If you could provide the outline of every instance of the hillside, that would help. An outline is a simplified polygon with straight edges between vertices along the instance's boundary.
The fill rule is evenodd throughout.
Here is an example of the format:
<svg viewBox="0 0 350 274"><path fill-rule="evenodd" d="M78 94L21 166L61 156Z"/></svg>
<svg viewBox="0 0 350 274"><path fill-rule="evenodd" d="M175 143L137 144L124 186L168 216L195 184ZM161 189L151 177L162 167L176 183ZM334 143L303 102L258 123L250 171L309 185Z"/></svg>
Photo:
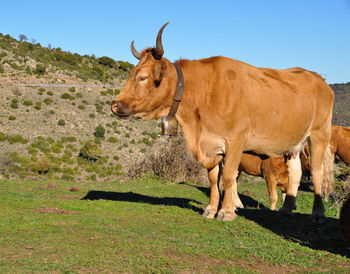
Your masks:
<svg viewBox="0 0 350 274"><path fill-rule="evenodd" d="M21 42L9 36L0 33L0 70L2 82L5 80L28 83L68 83L93 83L98 84L102 83L107 84L121 84L128 75L129 71L133 68L132 64L121 61L116 61L106 56L98 58L94 56L73 54L72 53L63 51L59 48L42 47L39 43L33 44L25 41Z"/></svg>
<svg viewBox="0 0 350 274"><path fill-rule="evenodd" d="M349 82L345 84L332 84L330 85L333 90L335 94L335 99L333 113L333 124L336 124L344 126L350 127L350 82Z"/></svg>
<svg viewBox="0 0 350 274"><path fill-rule="evenodd" d="M157 121L142 122L137 120L128 121L122 120L111 114L110 107L111 102L119 92L119 89L109 87L123 85L133 65L122 61L115 61L108 57L81 56L60 50L42 47L38 44L17 41L9 36L0 35L0 98L1 102L0 115L0 177L31 179L44 178L86 180L112 180L121 179L133 162L154 149L155 140L160 137ZM157 147L169 141L164 139L157 142ZM29 86L25 84L36 84L45 86Z"/></svg>
<svg viewBox="0 0 350 274"><path fill-rule="evenodd" d="M107 57L82 56L63 51L59 48L53 49L26 42L20 42L7 35L0 35L0 177L31 179L45 179L94 180L103 181L120 179L132 169L138 168L136 164L144 159L152 158L153 154L180 143L182 147L173 150L181 157L186 157L186 161L179 159L182 165L181 169L189 173L199 169L192 159L185 153L181 134L177 139L160 136L159 121L122 120L111 114L110 107L111 102L120 91L115 86L122 86L133 66L125 62L117 61ZM331 85L336 95L334 110L334 123L350 127L350 83ZM26 86L26 84L54 84L54 86ZM201 182L206 183L205 175L200 177ZM202 175L206 172L202 169Z"/></svg>

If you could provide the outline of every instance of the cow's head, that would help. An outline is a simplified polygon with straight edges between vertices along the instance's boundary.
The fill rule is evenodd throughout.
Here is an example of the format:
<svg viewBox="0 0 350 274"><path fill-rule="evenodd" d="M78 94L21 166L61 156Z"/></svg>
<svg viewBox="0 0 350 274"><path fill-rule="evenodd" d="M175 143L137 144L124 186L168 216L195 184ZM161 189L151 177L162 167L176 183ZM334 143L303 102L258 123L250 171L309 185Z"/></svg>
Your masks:
<svg viewBox="0 0 350 274"><path fill-rule="evenodd" d="M143 50L140 54L134 47L134 40L131 44L131 50L135 58L139 59L139 63L135 66L131 72L128 80L120 94L113 100L111 107L112 112L118 116L124 118L132 116L146 119L159 118L166 115L172 102L172 96L174 88L176 84L176 72L174 67L170 61L162 57L164 53L162 42L162 33L168 22L158 32L155 48L150 48Z"/></svg>

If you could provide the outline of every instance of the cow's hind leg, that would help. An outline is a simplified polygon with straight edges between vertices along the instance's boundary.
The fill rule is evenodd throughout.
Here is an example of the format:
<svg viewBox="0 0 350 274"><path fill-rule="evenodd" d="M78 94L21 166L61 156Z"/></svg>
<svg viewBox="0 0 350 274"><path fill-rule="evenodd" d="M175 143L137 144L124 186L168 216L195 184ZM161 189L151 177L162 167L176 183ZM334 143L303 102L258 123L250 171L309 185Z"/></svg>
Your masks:
<svg viewBox="0 0 350 274"><path fill-rule="evenodd" d="M288 158L286 162L288 173L288 184L286 196L282 207L279 211L281 213L289 216L296 207L296 200L297 192L301 178L302 173L301 168L300 156L298 152L295 158L291 156L289 160Z"/></svg>
<svg viewBox="0 0 350 274"><path fill-rule="evenodd" d="M323 161L325 156L325 152L328 144L327 138L319 131L313 133L310 137L311 166L311 176L312 182L314 186L314 200L312 212L312 218L318 221L322 221L325 217L325 213L324 215L325 210L323 204L321 196L322 192L322 183L324 174L323 169Z"/></svg>

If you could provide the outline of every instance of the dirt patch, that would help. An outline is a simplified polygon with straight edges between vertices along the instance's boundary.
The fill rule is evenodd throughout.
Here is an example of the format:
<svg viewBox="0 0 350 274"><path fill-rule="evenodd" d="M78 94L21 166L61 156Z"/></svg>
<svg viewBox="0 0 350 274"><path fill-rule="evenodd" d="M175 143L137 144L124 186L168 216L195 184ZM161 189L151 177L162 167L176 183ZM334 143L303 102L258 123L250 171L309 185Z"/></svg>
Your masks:
<svg viewBox="0 0 350 274"><path fill-rule="evenodd" d="M80 189L78 187L74 186L70 188L69 191L74 192L79 192Z"/></svg>
<svg viewBox="0 0 350 274"><path fill-rule="evenodd" d="M58 208L44 207L43 207L33 210L38 212L50 214L60 214L75 215L79 215L83 213L71 210L66 210Z"/></svg>

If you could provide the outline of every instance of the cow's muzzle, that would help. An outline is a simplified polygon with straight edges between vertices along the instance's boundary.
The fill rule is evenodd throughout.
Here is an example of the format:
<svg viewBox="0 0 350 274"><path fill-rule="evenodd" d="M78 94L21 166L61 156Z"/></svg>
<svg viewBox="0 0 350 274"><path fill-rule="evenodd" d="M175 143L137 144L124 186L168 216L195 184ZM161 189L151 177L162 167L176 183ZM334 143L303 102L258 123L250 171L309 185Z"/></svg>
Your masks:
<svg viewBox="0 0 350 274"><path fill-rule="evenodd" d="M131 115L131 111L128 106L124 103L119 101L113 101L111 105L111 111L119 117L122 118L127 118Z"/></svg>

